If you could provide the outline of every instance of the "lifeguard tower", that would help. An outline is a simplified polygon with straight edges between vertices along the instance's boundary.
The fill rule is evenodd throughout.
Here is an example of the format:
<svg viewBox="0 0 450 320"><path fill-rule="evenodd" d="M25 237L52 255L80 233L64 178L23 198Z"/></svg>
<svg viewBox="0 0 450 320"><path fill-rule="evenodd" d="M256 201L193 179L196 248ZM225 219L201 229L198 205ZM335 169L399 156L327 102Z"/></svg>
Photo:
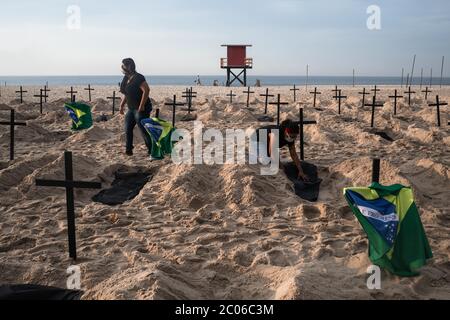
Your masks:
<svg viewBox="0 0 450 320"><path fill-rule="evenodd" d="M231 86L236 80L242 84L245 88L247 85L247 69L253 69L253 58L246 58L246 53L247 47L252 47L252 45L222 45L222 47L227 47L227 58L221 58L221 69L227 69L227 80L226 85Z"/></svg>

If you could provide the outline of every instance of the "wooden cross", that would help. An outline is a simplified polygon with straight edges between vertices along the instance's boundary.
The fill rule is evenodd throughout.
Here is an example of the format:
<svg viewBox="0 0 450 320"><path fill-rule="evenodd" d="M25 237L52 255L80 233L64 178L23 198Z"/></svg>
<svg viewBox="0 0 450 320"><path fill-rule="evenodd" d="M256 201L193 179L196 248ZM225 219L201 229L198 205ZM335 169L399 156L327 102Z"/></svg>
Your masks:
<svg viewBox="0 0 450 320"><path fill-rule="evenodd" d="M250 94L256 93L250 90L251 88L252 87L248 87L247 91L242 92L246 94L247 94L247 108L249 108L250 102Z"/></svg>
<svg viewBox="0 0 450 320"><path fill-rule="evenodd" d="M374 127L375 113L375 108L379 107L383 107L384 105L385 104L378 103L376 102L376 98L374 95L373 98L372 104L367 104L364 106L368 106L372 107L371 124L372 129Z"/></svg>
<svg viewBox="0 0 450 320"><path fill-rule="evenodd" d="M116 91L113 91L113 95L112 97L108 97L106 98L112 100L112 113L114 116L115 112L115 104L116 100L120 100L121 99L120 97L116 97Z"/></svg>
<svg viewBox="0 0 450 320"><path fill-rule="evenodd" d="M73 171L72 152L65 151L64 155L65 161L65 180L50 180L36 179L36 186L49 187L62 187L66 189L67 222L68 232L69 257L75 260L77 259L76 244L76 235L75 216L74 193L74 188L95 189L101 189L102 187L101 183L95 182L86 182L74 181L73 176Z"/></svg>
<svg viewBox="0 0 450 320"><path fill-rule="evenodd" d="M295 83L292 90L291 88L290 91L293 91L294 97L294 102L296 102L296 92L301 90L297 88L296 87Z"/></svg>
<svg viewBox="0 0 450 320"><path fill-rule="evenodd" d="M49 97L48 96L43 94L44 89L40 89L40 95L34 95L34 97L39 97L40 99L40 114L44 113L43 112L43 98Z"/></svg>
<svg viewBox="0 0 450 320"><path fill-rule="evenodd" d="M20 102L22 105L23 101L23 93L27 93L29 91L24 91L22 86L20 86L20 90L19 91L15 91L15 93L20 93Z"/></svg>
<svg viewBox="0 0 450 320"><path fill-rule="evenodd" d="M358 94L362 95L362 107L366 106L365 105L365 101L366 95L370 95L370 93L365 91L367 90L364 88L363 87L363 92L359 92Z"/></svg>
<svg viewBox="0 0 450 320"><path fill-rule="evenodd" d="M313 92L311 92L309 93L314 95L313 106L315 109L316 107L316 101L317 95L319 95L322 93L317 91L317 87L316 86Z"/></svg>
<svg viewBox="0 0 450 320"><path fill-rule="evenodd" d="M9 125L10 127L10 159L11 161L14 160L14 151L15 137L14 132L15 126L26 126L26 123L22 122L15 122L15 111L11 109L10 120L9 122L0 122L0 125Z"/></svg>
<svg viewBox="0 0 450 320"><path fill-rule="evenodd" d="M88 84L88 88L84 88L85 91L86 89L89 93L89 102L91 102L91 91L95 91L95 89L91 88L91 86L92 85Z"/></svg>
<svg viewBox="0 0 450 320"><path fill-rule="evenodd" d="M179 106L183 106L186 104L184 103L177 103L176 99L176 95L173 96L173 101L170 103L165 103L166 106L172 106L172 125L175 129L175 125L176 117L175 119L176 113L176 107Z"/></svg>
<svg viewBox="0 0 450 320"><path fill-rule="evenodd" d="M397 104L398 98L403 98L403 96L401 96L397 95L397 89L395 89L395 91L394 96L389 96L389 98L393 98L394 100L394 115L398 114L397 113Z"/></svg>
<svg viewBox="0 0 450 320"><path fill-rule="evenodd" d="M304 125L318 124L316 123L318 122L309 120L304 120L304 117L303 108L300 108L300 120L299 124L300 128L299 134L300 132L300 158L303 162L305 158L304 153Z"/></svg>
<svg viewBox="0 0 450 320"><path fill-rule="evenodd" d="M47 103L47 99L48 97L47 92L49 92L52 90L48 89L47 85L45 85L43 90L44 94L44 100L45 98L44 102Z"/></svg>
<svg viewBox="0 0 450 320"><path fill-rule="evenodd" d="M401 88L403 88L404 76L404 68L402 68L401 83Z"/></svg>
<svg viewBox="0 0 450 320"><path fill-rule="evenodd" d="M341 103L342 99L347 99L347 96L342 96L341 92L343 91L339 90L338 89L339 95L334 96L333 99L334 97L337 101L338 99L338 114L341 114Z"/></svg>
<svg viewBox="0 0 450 320"><path fill-rule="evenodd" d="M354 88L355 86L355 69L353 69L352 85Z"/></svg>
<svg viewBox="0 0 450 320"><path fill-rule="evenodd" d="M187 87L185 93L184 91L182 97L185 98L186 98L186 102L188 105L188 114L190 114L191 113L192 105L193 98L196 98L197 96L197 92L193 92L193 88L191 87L189 90Z"/></svg>
<svg viewBox="0 0 450 320"><path fill-rule="evenodd" d="M377 85L376 85L373 87L375 88L370 90L375 93L374 94L375 100L377 96L377 92L379 92L382 90L378 89L377 90Z"/></svg>
<svg viewBox="0 0 450 320"><path fill-rule="evenodd" d="M426 89L420 92L426 93L425 94L425 100L429 99L428 98L428 94L433 92L430 90L429 89L427 86Z"/></svg>
<svg viewBox="0 0 450 320"><path fill-rule="evenodd" d="M277 100L276 102L268 103L271 105L276 105L277 107L277 125L279 128L280 124L280 109L282 105L287 105L290 103L286 102L281 102L281 96L279 93L277 96Z"/></svg>
<svg viewBox="0 0 450 320"><path fill-rule="evenodd" d="M338 99L336 97L337 93L341 90L339 90L337 85L336 85L334 90L331 91L335 93L334 99L335 98L336 101Z"/></svg>
<svg viewBox="0 0 450 320"><path fill-rule="evenodd" d="M433 78L433 70L431 67L430 72L430 74L429 87L432 88Z"/></svg>
<svg viewBox="0 0 450 320"><path fill-rule="evenodd" d="M189 103L188 98L189 100L188 95L190 90L188 89L190 88L186 88L184 92L182 92L182 97L184 97L186 101L186 105L187 104Z"/></svg>
<svg viewBox="0 0 450 320"><path fill-rule="evenodd" d="M420 91L422 89L423 83L423 68L421 68L421 72L420 83Z"/></svg>
<svg viewBox="0 0 450 320"><path fill-rule="evenodd" d="M375 159L373 159L372 170L372 182L374 182L379 183L380 179L380 172L381 160L377 158Z"/></svg>
<svg viewBox="0 0 450 320"><path fill-rule="evenodd" d="M70 93L70 98L73 103L74 99L73 97L75 93L79 93L78 92L73 90L73 87L71 87L70 91L65 92L68 93Z"/></svg>
<svg viewBox="0 0 450 320"><path fill-rule="evenodd" d="M266 93L264 94L260 94L261 97L265 97L265 113L263 114L267 114L268 108L268 101L270 97L274 97L274 95L269 94L269 90L270 89L266 88Z"/></svg>
<svg viewBox="0 0 450 320"><path fill-rule="evenodd" d="M430 107L436 107L437 109L437 120L439 128L441 126L440 113L440 106L444 106L449 104L445 102L440 102L439 97L437 94L436 99L436 103L434 104L429 104Z"/></svg>
<svg viewBox="0 0 450 320"><path fill-rule="evenodd" d="M407 91L403 93L408 94L408 103L410 107L411 105L411 95L412 93L416 93L415 91L411 91L411 87L410 85L408 91Z"/></svg>
<svg viewBox="0 0 450 320"><path fill-rule="evenodd" d="M230 97L230 104L234 103L233 102L233 97L237 96L236 95L235 93L234 95L232 89L229 94L225 95L228 97Z"/></svg>

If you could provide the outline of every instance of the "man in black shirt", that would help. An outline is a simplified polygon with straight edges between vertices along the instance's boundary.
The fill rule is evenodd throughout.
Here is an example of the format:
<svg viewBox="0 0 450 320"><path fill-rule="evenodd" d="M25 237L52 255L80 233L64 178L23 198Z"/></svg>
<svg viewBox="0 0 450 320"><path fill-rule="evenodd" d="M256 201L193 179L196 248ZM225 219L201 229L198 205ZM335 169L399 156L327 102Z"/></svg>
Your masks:
<svg viewBox="0 0 450 320"><path fill-rule="evenodd" d="M125 75L122 81L120 91L124 96L121 101L120 110L121 115L125 114L125 104L128 104L128 110L125 116L126 148L126 154L130 156L133 154L133 131L135 126L138 125L148 150L148 154L151 155L152 142L150 137L141 123L141 119L149 118L152 110L152 105L149 96L150 90L145 78L143 75L136 72L136 67L134 61L130 58L122 60L122 71Z"/></svg>

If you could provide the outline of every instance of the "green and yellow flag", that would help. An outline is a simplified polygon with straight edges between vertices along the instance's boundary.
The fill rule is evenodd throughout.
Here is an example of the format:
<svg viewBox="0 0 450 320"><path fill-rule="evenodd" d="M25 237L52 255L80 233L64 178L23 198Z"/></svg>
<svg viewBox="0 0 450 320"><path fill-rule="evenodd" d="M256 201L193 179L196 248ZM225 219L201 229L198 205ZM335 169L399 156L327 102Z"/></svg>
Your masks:
<svg viewBox="0 0 450 320"><path fill-rule="evenodd" d="M432 258L432 252L421 221L413 196L411 188L401 185L383 186L374 182L370 187L357 187L344 189L344 195L350 207L368 236L369 242L369 257L374 264L386 269L392 273L401 276L414 276L419 274L417 270L426 264L427 259Z"/></svg>
<svg viewBox="0 0 450 320"><path fill-rule="evenodd" d="M84 104L75 102L67 103L64 106L72 120L72 130L76 130L76 131L90 128L93 124L91 109L89 105Z"/></svg>
<svg viewBox="0 0 450 320"><path fill-rule="evenodd" d="M173 143L171 139L172 132L175 130L172 125L168 122L164 120L157 118L150 118L146 119L142 119L141 122L142 125L146 130L152 140L152 147L151 154L154 159L163 159L165 155L172 153Z"/></svg>

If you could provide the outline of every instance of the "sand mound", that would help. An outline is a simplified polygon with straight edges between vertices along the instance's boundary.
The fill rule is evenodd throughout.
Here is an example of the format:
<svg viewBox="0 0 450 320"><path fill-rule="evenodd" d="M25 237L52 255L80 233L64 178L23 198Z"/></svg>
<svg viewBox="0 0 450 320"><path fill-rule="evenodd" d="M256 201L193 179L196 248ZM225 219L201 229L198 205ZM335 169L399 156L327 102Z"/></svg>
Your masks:
<svg viewBox="0 0 450 320"><path fill-rule="evenodd" d="M256 120L255 116L251 114L249 110L246 110L246 107L242 107L235 105L227 105L224 111L224 119L228 122L240 122L238 123L246 122L251 122L256 121Z"/></svg>
<svg viewBox="0 0 450 320"><path fill-rule="evenodd" d="M105 140L113 139L116 135L111 131L107 129L98 126L94 126L86 130L75 132L67 141L68 144L87 143L97 142Z"/></svg>
<svg viewBox="0 0 450 320"><path fill-rule="evenodd" d="M409 126L407 130L405 132L405 136L407 137L413 141L415 141L419 143L431 144L439 140L439 136L437 132L434 130L425 129L421 127L419 127L415 124Z"/></svg>
<svg viewBox="0 0 450 320"><path fill-rule="evenodd" d="M62 141L66 139L70 134L69 132L52 132L31 121L29 121L26 126L16 127L15 132L15 140L18 141L30 143L36 143L56 141ZM0 143L9 144L10 134L9 136L9 131L0 136Z"/></svg>
<svg viewBox="0 0 450 320"><path fill-rule="evenodd" d="M0 111L8 111L12 109L11 107L5 104L0 104Z"/></svg>
<svg viewBox="0 0 450 320"><path fill-rule="evenodd" d="M401 166L400 170L403 175L408 175L408 179L413 189L417 191L416 194L424 203L428 202L429 200L433 200L434 205L438 207L444 205L445 201L450 195L450 169L442 164L429 159L421 159L417 161L410 161Z"/></svg>
<svg viewBox="0 0 450 320"><path fill-rule="evenodd" d="M0 171L0 190L6 191L13 187L17 186L21 183L24 178L31 174L36 170L48 164L56 159L58 157L55 155L46 155L37 159L27 160L15 163L5 169Z"/></svg>
<svg viewBox="0 0 450 320"><path fill-rule="evenodd" d="M202 289L208 287L205 279L193 276L191 272L183 272L176 269L168 263L161 262L153 263L147 258L149 265L145 268L130 268L123 272L114 275L107 280L101 283L85 294L85 298L90 299L135 299L144 300L148 299L159 300L202 299L208 299L208 297ZM132 259L145 259L145 255L137 253ZM135 288L142 288L135 292ZM204 286L199 287L200 283Z"/></svg>
<svg viewBox="0 0 450 320"><path fill-rule="evenodd" d="M211 110L202 113L198 116L198 120L203 122L205 123L219 119L218 118L218 112L215 110Z"/></svg>
<svg viewBox="0 0 450 320"><path fill-rule="evenodd" d="M112 101L107 101L103 99L96 99L92 106L92 110L91 108L92 113L101 114L103 113L112 114ZM116 111L118 113L120 106L120 105L116 100L116 107L115 105Z"/></svg>
<svg viewBox="0 0 450 320"><path fill-rule="evenodd" d="M330 167L330 171L331 175L337 175L341 178L332 180L339 180L339 185L343 186L336 188L341 191L344 187L357 186L366 186L371 185L372 159L367 157L360 158L350 159ZM409 185L409 183L400 173L399 168L386 161L382 161L380 180L382 184L386 181L394 181L405 185Z"/></svg>
<svg viewBox="0 0 450 320"><path fill-rule="evenodd" d="M53 161L38 168L24 178L18 186L19 191L28 199L36 199L65 193L64 189L60 188L43 188L35 186L35 179L65 180L64 165L64 155L60 155ZM73 154L73 171L74 179L81 181L97 181L98 171L101 168L97 162L87 157ZM87 193L83 190L78 190L76 195L81 195Z"/></svg>
<svg viewBox="0 0 450 320"><path fill-rule="evenodd" d="M68 123L67 124L69 128L71 124L71 120L68 114L64 108L60 108L56 111L46 112L44 110L44 114L39 116L36 121L36 122L48 125L52 125L64 123Z"/></svg>

